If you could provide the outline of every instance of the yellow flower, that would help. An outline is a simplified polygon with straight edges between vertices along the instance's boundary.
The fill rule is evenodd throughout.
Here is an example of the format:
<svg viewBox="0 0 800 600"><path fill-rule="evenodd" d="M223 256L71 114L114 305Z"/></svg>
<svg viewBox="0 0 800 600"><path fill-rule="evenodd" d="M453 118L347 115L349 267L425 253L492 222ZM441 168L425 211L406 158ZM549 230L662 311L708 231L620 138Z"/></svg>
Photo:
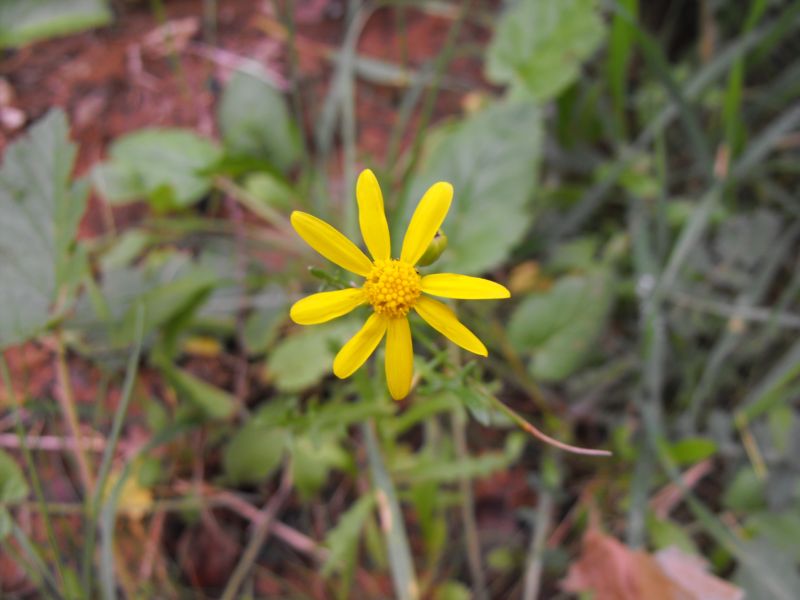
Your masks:
<svg viewBox="0 0 800 600"><path fill-rule="evenodd" d="M395 400L403 399L410 390L413 373L413 352L408 313L412 308L432 327L461 347L481 356L488 355L485 345L460 322L449 307L427 295L458 299L497 299L510 297L509 291L502 285L485 279L450 273L420 275L415 266L423 255L445 219L453 197L453 186L441 181L430 187L420 201L412 217L404 238L399 259L392 258L389 228L385 215L382 193L375 175L368 168L359 175L356 190L360 227L365 244L372 256L372 261L354 244L329 224L307 213L296 211L291 214L291 223L299 235L318 253L346 270L365 278L362 287L313 294L295 303L289 312L293 321L302 325L319 324L344 315L363 304L371 305L373 312L359 332L341 348L334 360L333 371L338 378L348 378L366 361L386 334L385 372L390 393Z"/></svg>

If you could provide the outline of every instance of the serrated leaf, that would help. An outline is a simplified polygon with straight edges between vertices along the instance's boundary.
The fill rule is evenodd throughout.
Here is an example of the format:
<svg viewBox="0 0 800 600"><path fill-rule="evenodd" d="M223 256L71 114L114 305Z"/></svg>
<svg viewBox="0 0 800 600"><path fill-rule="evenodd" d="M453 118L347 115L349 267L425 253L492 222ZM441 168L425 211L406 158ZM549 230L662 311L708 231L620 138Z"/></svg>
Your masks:
<svg viewBox="0 0 800 600"><path fill-rule="evenodd" d="M522 88L536 99L547 100L555 97L579 77L581 64L593 54L604 38L605 27L597 9L596 0L520 0L505 12L498 23L486 56L486 72L488 80L500 84L512 84Z"/></svg>
<svg viewBox="0 0 800 600"><path fill-rule="evenodd" d="M284 172L297 161L300 153L300 137L299 130L291 115L282 93L270 83L267 75L262 72L249 72L239 71L234 74L223 93L218 112L219 127L228 150L232 155L242 155L265 159L272 165Z"/></svg>
<svg viewBox="0 0 800 600"><path fill-rule="evenodd" d="M332 362L335 354L358 329L360 324L352 321L338 321L333 323L310 327L284 340L276 346L267 361L267 375L280 390L289 392L302 390L321 380L325 375L332 372Z"/></svg>
<svg viewBox="0 0 800 600"><path fill-rule="evenodd" d="M419 200L430 185L443 180L454 184L455 195L449 214L442 227L449 240L448 247L436 264L436 270L477 275L498 266L503 262L531 224L532 212L527 205L536 187L542 140L541 117L539 110L530 103L505 102L493 105L442 136L421 171L415 176L404 201L405 218L398 221L393 238L396 244L400 243L407 224Z"/></svg>
<svg viewBox="0 0 800 600"><path fill-rule="evenodd" d="M5 451L0 450L0 503L5 504L13 504L24 500L28 494L28 485L22 472L15 460Z"/></svg>
<svg viewBox="0 0 800 600"><path fill-rule="evenodd" d="M177 128L154 128L139 130L117 139L111 146L109 160L95 167L92 172L92 180L106 200L115 204L147 199L154 208L161 211L189 206L203 198L209 191L212 185L211 172L222 156L222 152L214 142L191 131Z"/></svg>
<svg viewBox="0 0 800 600"><path fill-rule="evenodd" d="M533 353L530 369L535 376L544 380L558 381L567 377L582 365L604 327L613 302L612 278L604 271L599 270L594 273L584 276L569 276L561 279L547 292L529 296L517 307L509 322L509 339L520 352Z"/></svg>
<svg viewBox="0 0 800 600"><path fill-rule="evenodd" d="M111 21L112 14L105 0L3 0L0 4L0 46L16 46L40 39L77 32L82 30L107 24Z"/></svg>
<svg viewBox="0 0 800 600"><path fill-rule="evenodd" d="M518 459L524 447L525 439L521 436L513 434L506 437L506 446L503 452L486 452L478 456L465 458L457 461L430 456L415 457L411 464L401 465L393 471L396 477L408 479L416 483L431 481L443 483L485 477L495 472L506 468Z"/></svg>
<svg viewBox="0 0 800 600"><path fill-rule="evenodd" d="M283 428L265 426L257 424L248 424L234 435L225 448L223 455L223 464L226 475L234 483L259 483L266 479L280 466L288 438L287 432Z"/></svg>
<svg viewBox="0 0 800 600"><path fill-rule="evenodd" d="M73 250L78 225L86 206L86 185L70 185L70 177L76 154L76 147L68 141L68 125L63 111L54 110L34 125L26 136L9 146L0 173L0 310L0 348L23 342L45 326L61 284L73 283L79 275L79 254Z"/></svg>

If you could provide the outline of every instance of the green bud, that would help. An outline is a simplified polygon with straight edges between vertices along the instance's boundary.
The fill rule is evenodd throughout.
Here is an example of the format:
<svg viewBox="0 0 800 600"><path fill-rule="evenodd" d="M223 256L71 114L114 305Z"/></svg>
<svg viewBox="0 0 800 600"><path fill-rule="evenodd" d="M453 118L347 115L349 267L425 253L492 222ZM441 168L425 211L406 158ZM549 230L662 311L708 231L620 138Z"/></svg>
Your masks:
<svg viewBox="0 0 800 600"><path fill-rule="evenodd" d="M434 238L431 242L423 255L417 263L420 266L428 266L434 263L441 255L447 247L448 243L448 238L440 229Z"/></svg>

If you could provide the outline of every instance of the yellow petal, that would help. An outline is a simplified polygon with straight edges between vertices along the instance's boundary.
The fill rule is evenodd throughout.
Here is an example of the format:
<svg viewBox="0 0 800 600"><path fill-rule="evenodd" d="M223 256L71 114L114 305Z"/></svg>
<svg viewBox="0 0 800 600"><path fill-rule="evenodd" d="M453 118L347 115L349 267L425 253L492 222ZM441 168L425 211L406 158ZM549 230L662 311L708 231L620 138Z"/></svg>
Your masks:
<svg viewBox="0 0 800 600"><path fill-rule="evenodd" d="M460 322L453 311L446 305L436 300L422 296L417 301L415 309L422 318L432 327L449 339L466 350L482 356L487 356L488 352L483 343L468 329Z"/></svg>
<svg viewBox="0 0 800 600"><path fill-rule="evenodd" d="M334 360L333 369L335 375L340 378L345 378L351 375L368 359L382 339L387 328L388 320L374 312L359 331L340 350Z"/></svg>
<svg viewBox="0 0 800 600"><path fill-rule="evenodd" d="M349 313L355 308L366 301L366 297L362 289L349 288L341 290L313 294L296 302L290 309L290 317L296 323L302 325L310 325L323 323Z"/></svg>
<svg viewBox="0 0 800 600"><path fill-rule="evenodd" d="M409 323L407 318L403 317L389 320L387 338L385 365L385 369L388 387L392 398L396 400L401 400L407 396L410 390L413 374L413 348Z"/></svg>
<svg viewBox="0 0 800 600"><path fill-rule="evenodd" d="M357 181L356 194L359 211L359 223L364 241L374 260L385 260L391 257L391 247L389 229L385 214L383 198L379 184L372 170L367 169L361 172Z"/></svg>
<svg viewBox="0 0 800 600"><path fill-rule="evenodd" d="M369 259L359 248L333 227L321 219L300 211L294 211L291 215L291 223L301 238L320 254L332 262L351 272L364 276L368 275L372 267L372 263Z"/></svg>
<svg viewBox="0 0 800 600"><path fill-rule="evenodd" d="M456 274L442 273L423 276L421 280L422 291L435 296L458 299L501 299L510 297L510 292L502 285L486 279Z"/></svg>
<svg viewBox="0 0 800 600"><path fill-rule="evenodd" d="M403 241L401 260L413 265L422 257L431 242L445 219L453 197L453 188L451 184L444 182L438 182L429 188L420 201L412 217Z"/></svg>

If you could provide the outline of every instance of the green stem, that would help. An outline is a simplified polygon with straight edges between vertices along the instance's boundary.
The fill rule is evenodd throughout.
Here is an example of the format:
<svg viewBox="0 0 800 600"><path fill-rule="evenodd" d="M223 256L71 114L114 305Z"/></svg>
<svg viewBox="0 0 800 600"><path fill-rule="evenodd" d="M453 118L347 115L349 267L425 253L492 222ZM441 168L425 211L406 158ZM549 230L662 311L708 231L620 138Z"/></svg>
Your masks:
<svg viewBox="0 0 800 600"><path fill-rule="evenodd" d="M384 463L376 433L374 420L370 420L362 424L362 432L365 442L371 476L377 493L381 526L385 537L396 597L400 600L419 600L420 594L407 535L396 491Z"/></svg>
<svg viewBox="0 0 800 600"><path fill-rule="evenodd" d="M103 455L94 492L87 510L87 518L82 573L85 589L91 589L94 558L94 551L97 523L102 497L105 491L113 457L121 432L123 423L131 402L141 354L144 326L144 307L140 304L136 312L136 333L134 350L128 361L121 399L113 420L112 427Z"/></svg>
<svg viewBox="0 0 800 600"><path fill-rule="evenodd" d="M473 595L476 600L484 600L488 597L486 589L487 584L481 558L480 540L475 515L475 503L471 480L467 476L463 476L458 479L461 502L461 510L468 564L471 578ZM463 463L469 459L469 452L466 439L466 428L467 422L463 409L461 410L453 410L450 415L456 453L458 460ZM448 351L453 367L457 370L460 364L460 355L458 347L449 342Z"/></svg>

